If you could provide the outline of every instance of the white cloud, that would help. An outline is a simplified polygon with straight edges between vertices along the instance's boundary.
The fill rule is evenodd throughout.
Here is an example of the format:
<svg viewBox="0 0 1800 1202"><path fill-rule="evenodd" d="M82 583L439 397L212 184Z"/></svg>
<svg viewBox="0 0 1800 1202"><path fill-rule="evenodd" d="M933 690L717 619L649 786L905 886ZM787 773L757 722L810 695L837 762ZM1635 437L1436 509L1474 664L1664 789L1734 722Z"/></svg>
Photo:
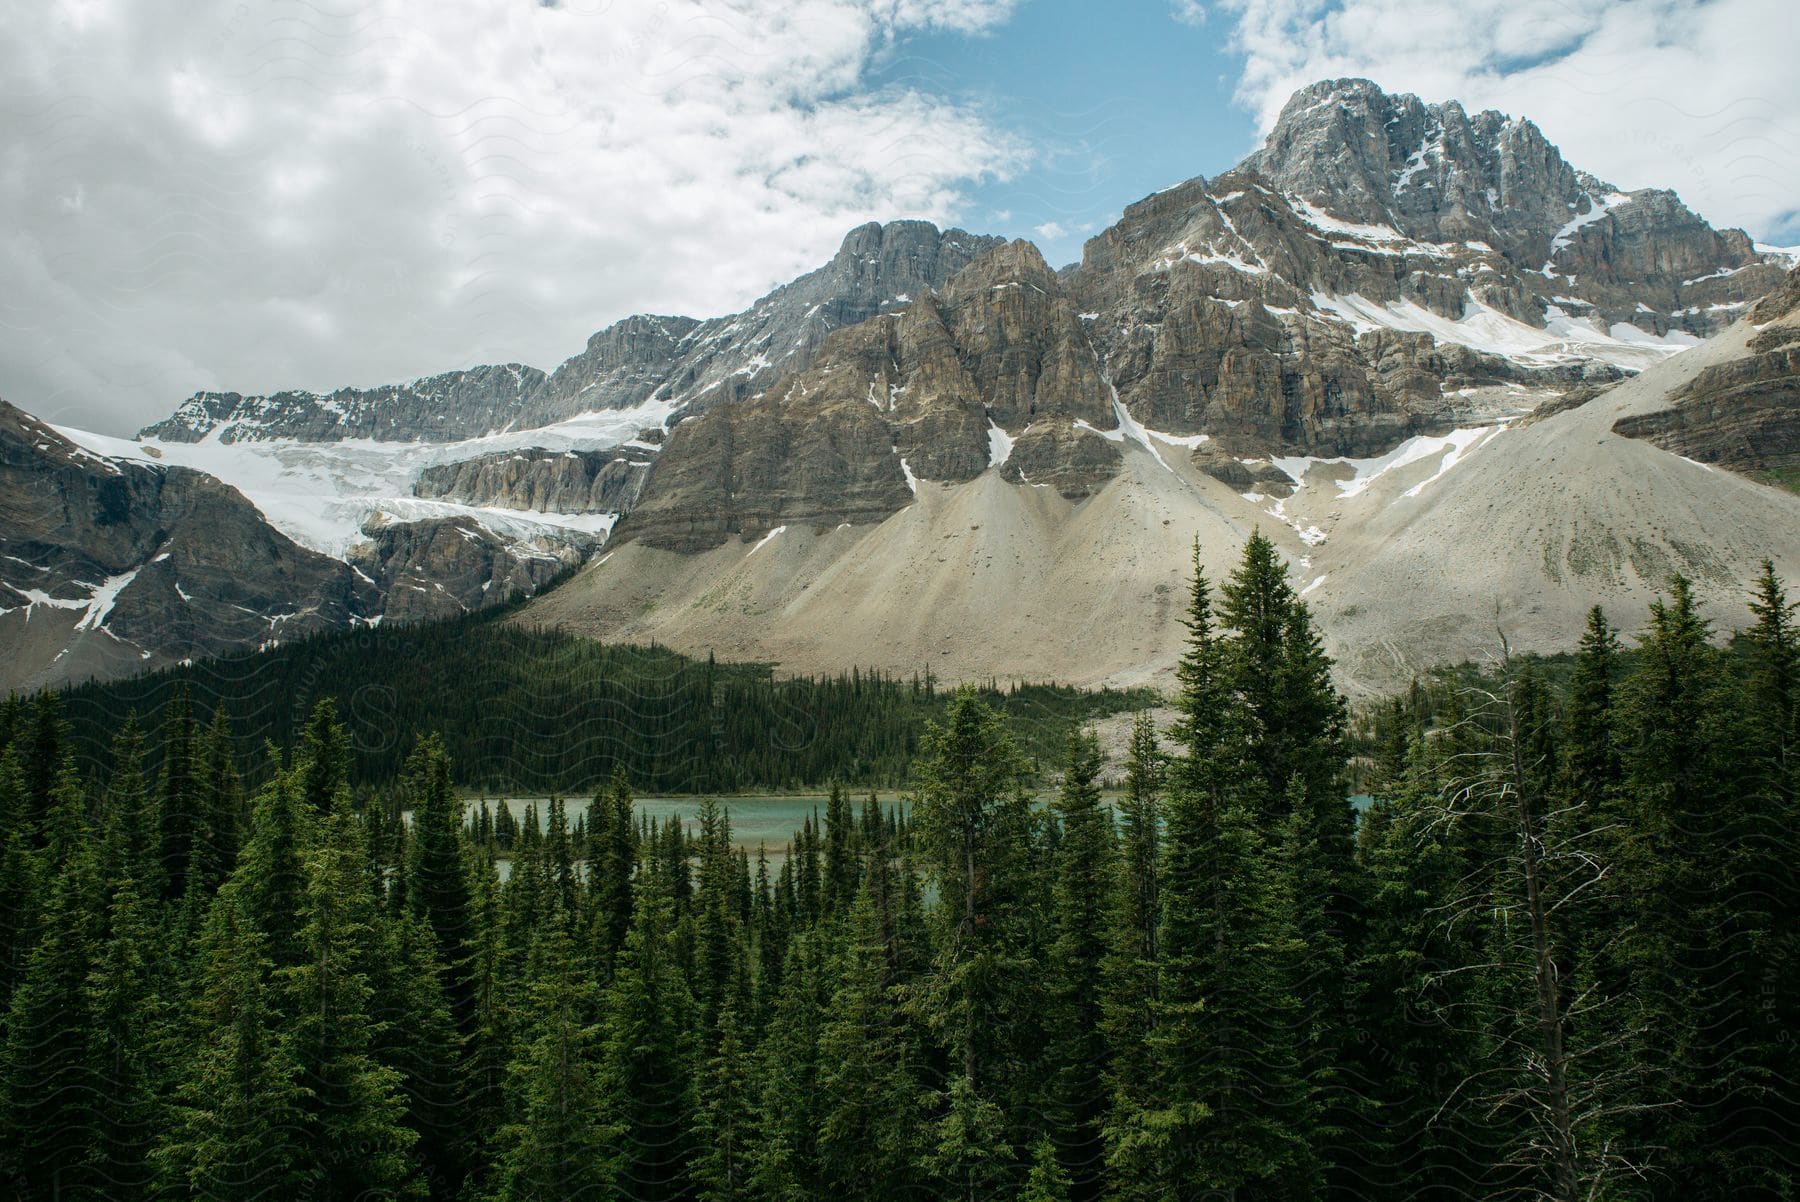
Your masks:
<svg viewBox="0 0 1800 1202"><path fill-rule="evenodd" d="M1389 90L1410 91L1435 101L1458 99L1471 111L1492 107L1535 120L1572 163L1624 188L1668 186L1715 224L1742 226L1763 237L1800 231L1800 77L1793 69L1793 0L1464 0L1449 6L1434 0L1218 0L1219 8L1235 17L1234 45L1246 58L1239 94L1266 131L1293 89L1326 77L1368 76Z"/></svg>
<svg viewBox="0 0 1800 1202"><path fill-rule="evenodd" d="M1008 17L1013 0L567 0L555 7L473 0L371 0L343 9L290 0L251 5L231 0L16 0L0 38L0 129L0 395L63 422L119 430L156 418L200 386L243 390L378 383L474 363L519 360L550 368L604 323L632 311L723 313L825 258L848 228L870 218L954 219L969 181L1020 169L1026 148L970 111L925 92L863 86L870 59L908 28L980 33Z"/></svg>
<svg viewBox="0 0 1800 1202"><path fill-rule="evenodd" d="M1208 18L1208 11L1201 0L1171 0L1171 16L1179 23L1195 27L1204 26Z"/></svg>
<svg viewBox="0 0 1800 1202"><path fill-rule="evenodd" d="M1055 240L1065 237L1068 232L1061 224L1055 221L1048 221L1034 227L1034 232L1046 240Z"/></svg>

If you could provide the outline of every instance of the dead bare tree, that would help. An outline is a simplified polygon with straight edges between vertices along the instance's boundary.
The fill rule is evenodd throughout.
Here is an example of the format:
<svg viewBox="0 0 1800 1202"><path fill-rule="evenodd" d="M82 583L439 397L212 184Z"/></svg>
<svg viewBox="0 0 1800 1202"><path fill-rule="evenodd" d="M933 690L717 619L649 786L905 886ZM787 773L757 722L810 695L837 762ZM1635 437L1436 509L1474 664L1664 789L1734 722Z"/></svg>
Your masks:
<svg viewBox="0 0 1800 1202"><path fill-rule="evenodd" d="M1556 797L1547 695L1529 673L1514 671L1503 634L1498 669L1500 690L1467 690L1466 729L1452 733L1461 749L1445 762L1451 778L1440 795L1437 836L1471 849L1466 873L1440 911L1446 925L1479 924L1480 962L1450 967L1449 973L1479 973L1483 985L1457 1017L1489 1049L1485 1064L1456 1083L1438 1113L1471 1106L1496 1133L1494 1196L1582 1202L1613 1196L1615 1187L1645 1176L1654 1149L1622 1146L1615 1134L1623 1118L1646 1110L1633 1051L1647 1035L1634 998L1602 971L1613 935L1586 928L1582 919L1607 904L1614 877L1607 850L1617 829L1595 797Z"/></svg>

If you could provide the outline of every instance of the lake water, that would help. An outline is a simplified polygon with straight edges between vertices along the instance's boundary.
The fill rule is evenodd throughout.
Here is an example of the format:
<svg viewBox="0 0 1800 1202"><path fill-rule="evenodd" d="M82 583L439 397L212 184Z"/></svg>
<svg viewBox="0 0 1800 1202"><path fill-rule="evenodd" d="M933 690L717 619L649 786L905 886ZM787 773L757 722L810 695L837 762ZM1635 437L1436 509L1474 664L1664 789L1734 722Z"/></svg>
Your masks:
<svg viewBox="0 0 1800 1202"><path fill-rule="evenodd" d="M808 817L823 814L827 800L825 793L784 796L741 796L716 798L729 813L734 845L745 848L754 860L759 845L766 845L770 864L779 866L787 845ZM698 834L701 797L636 797L633 810L639 818L647 816L661 824L678 815L689 835ZM541 824L547 815L548 797L520 797L503 799L515 818L521 820L528 805L536 805ZM571 828L578 815L585 815L591 798L564 799ZM902 803L907 796L893 791L878 794L885 808ZM1368 795L1354 795L1349 799L1359 814L1371 803ZM850 795L853 813L859 817L866 796ZM466 808L472 813L483 798L467 799ZM504 860L500 866L503 879L510 866ZM491 809L502 799L486 799Z"/></svg>
<svg viewBox="0 0 1800 1202"><path fill-rule="evenodd" d="M809 816L822 816L828 799L824 793L786 796L755 796L721 797L716 799L729 814L734 844L755 853L759 844L767 844L771 859L776 859ZM689 835L698 833L701 799L689 796L675 797L641 797L634 800L634 813L639 817L649 817L661 824L678 815ZM503 799L516 819L522 820L527 806L535 804L541 824L547 815L548 797ZM564 799L571 827L578 815L585 815L591 798ZM859 817L867 795L850 794L852 812ZM901 803L902 794L886 793L880 795L884 807ZM467 809L472 812L482 799L467 800ZM487 799L491 809L498 799Z"/></svg>

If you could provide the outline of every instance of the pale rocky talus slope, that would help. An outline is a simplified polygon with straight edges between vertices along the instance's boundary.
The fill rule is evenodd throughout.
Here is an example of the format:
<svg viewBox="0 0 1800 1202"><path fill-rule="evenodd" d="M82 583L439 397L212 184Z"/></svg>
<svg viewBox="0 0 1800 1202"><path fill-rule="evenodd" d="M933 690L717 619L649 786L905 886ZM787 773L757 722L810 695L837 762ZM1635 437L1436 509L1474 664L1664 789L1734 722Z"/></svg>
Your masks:
<svg viewBox="0 0 1800 1202"><path fill-rule="evenodd" d="M1070 502L1051 489L1009 485L995 467L962 484L920 483L914 502L876 525L816 529L797 523L772 536L735 539L696 555L628 542L613 549L569 584L528 606L517 619L612 639L655 640L685 652L774 661L786 672L834 671L853 663L908 673L928 665L943 679L1052 678L1087 684L1166 681L1182 647L1181 608L1193 540L1210 574L1227 572L1254 527L1276 539L1321 623L1345 684L1358 691L1386 687L1431 664L1495 654L1502 629L1515 649L1556 650L1572 645L1587 607L1598 602L1628 634L1641 626L1647 605L1675 570L1691 575L1721 627L1742 623L1744 583L1765 554L1789 577L1800 575L1800 498L1612 432L1618 418L1662 407L1668 393L1708 366L1741 357L1754 329L1745 323L1562 414L1403 447L1398 467L1351 461L1288 461L1304 482L1291 498L1245 497L1191 465L1187 448L1156 438L1123 440L1124 470L1087 500Z"/></svg>

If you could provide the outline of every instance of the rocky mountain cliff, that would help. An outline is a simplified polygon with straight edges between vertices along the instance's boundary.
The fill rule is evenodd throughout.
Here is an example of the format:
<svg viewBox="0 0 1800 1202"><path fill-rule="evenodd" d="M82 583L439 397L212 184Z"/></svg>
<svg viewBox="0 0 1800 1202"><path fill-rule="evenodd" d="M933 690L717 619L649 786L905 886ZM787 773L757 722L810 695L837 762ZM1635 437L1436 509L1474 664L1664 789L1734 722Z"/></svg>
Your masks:
<svg viewBox="0 0 1800 1202"><path fill-rule="evenodd" d="M1471 116L1455 101L1431 105L1410 94L1390 95L1368 80L1344 79L1316 83L1291 97L1264 146L1241 165L1279 189L1325 207L1343 221L1390 229L1419 244L1491 247L1517 275L1525 295L1613 323L1630 323L1657 335L1676 328L1703 336L1716 332L1780 280L1781 268L1765 261L1742 230L1715 231L1667 190L1645 189L1627 193L1570 166L1531 121L1487 110Z"/></svg>
<svg viewBox="0 0 1800 1202"><path fill-rule="evenodd" d="M808 368L830 332L859 323L942 287L964 266L1005 240L953 229L942 231L924 221L896 221L885 224L869 223L850 232L830 262L772 292L741 313L700 322L679 318L630 318L593 336L584 352L560 365L533 401L527 414L537 423L547 423L580 412L631 407L653 399L668 400L687 412L757 395L785 375Z"/></svg>
<svg viewBox="0 0 1800 1202"><path fill-rule="evenodd" d="M1320 83L1293 98L1264 148L1233 173L1184 183L1132 205L1059 279L1022 243L987 251L936 291L822 342L811 368L678 425L617 536L692 551L791 522L878 521L909 502L915 481L963 482L993 464L1014 484L1051 484L1067 497L1085 496L1116 474L1123 439L1181 449L1222 479L1284 487L1269 459L1297 455L1376 456L1409 438L1524 414L1550 398L1615 382L1712 334L1782 274L1740 231L1716 232L1663 191L1624 194L1570 167L1531 122L1383 93L1365 80Z"/></svg>
<svg viewBox="0 0 1800 1202"><path fill-rule="evenodd" d="M1796 269L1783 285L1754 305L1746 320L1756 328L1742 355L1707 367L1669 395L1666 406L1624 417L1613 426L1616 433L1647 440L1689 459L1745 472L1800 492L1800 271Z"/></svg>
<svg viewBox="0 0 1800 1202"><path fill-rule="evenodd" d="M655 444L627 446L599 451L528 449L500 452L434 465L422 470L412 490L416 496L514 510L578 514L623 512L633 507L642 488ZM660 444L664 435L660 428L648 434Z"/></svg>
<svg viewBox="0 0 1800 1202"><path fill-rule="evenodd" d="M778 662L786 672L819 672L853 662L904 673L928 663L944 680L1051 676L1080 683L1166 682L1183 645L1182 597L1194 548L1214 580L1232 569L1247 534L1259 528L1280 547L1297 589L1313 609L1344 688L1365 693L1403 686L1411 675L1439 664L1497 656L1503 633L1514 652L1567 650L1594 604L1630 636L1642 629L1648 605L1677 570L1689 576L1719 631L1747 623L1746 584L1766 555L1789 580L1800 571L1800 498L1616 433L1626 419L1663 409L1691 381L1745 356L1756 333L1746 322L1577 404L1514 421L1495 417L1439 435L1414 435L1379 456L1280 456L1216 471L1209 441L1189 455L1151 432L1105 441L1121 458L1109 478L1081 500L1008 482L1003 467L954 484L920 480L912 500L879 522L847 525L793 521L685 550L651 538L622 538L569 582L523 608L519 622L555 625L608 640L653 641L690 653Z"/></svg>
<svg viewBox="0 0 1800 1202"><path fill-rule="evenodd" d="M107 458L87 450L25 412L0 401L0 645L5 645L8 685L117 674L290 638L372 617L382 608L377 589L345 563L302 548L271 526L241 494L200 471Z"/></svg>
<svg viewBox="0 0 1800 1202"><path fill-rule="evenodd" d="M1005 241L914 221L866 224L850 232L830 262L774 290L740 313L713 319L641 315L626 318L592 335L585 349L548 374L522 365L485 366L373 389L342 389L327 395L295 391L262 396L198 392L164 421L145 428L141 435L169 441L291 439L322 441L363 438L405 442L466 439L507 430L536 428L591 411L634 407L656 398L695 409L756 394L787 372L804 369L829 333L907 303L910 298L942 287L977 255Z"/></svg>
<svg viewBox="0 0 1800 1202"><path fill-rule="evenodd" d="M559 573L582 562L603 540L577 531L539 531L526 538L507 538L476 518L465 514L403 521L379 510L362 526L363 540L349 548L348 563L380 590L385 620L408 621L452 617L534 594Z"/></svg>
<svg viewBox="0 0 1800 1202"><path fill-rule="evenodd" d="M345 388L326 394L288 390L267 396L244 396L237 393L201 392L188 399L170 417L143 430L139 436L174 442L197 442L210 436L226 444L247 440L335 441L350 438L403 442L457 439L518 426L528 398L541 389L547 378L542 371L514 363L449 372L404 384L365 389Z"/></svg>
<svg viewBox="0 0 1800 1202"><path fill-rule="evenodd" d="M830 525L879 521L912 501L921 481L962 483L997 465L1018 483L1055 484L1070 496L1083 495L1115 469L1118 457L1099 430L1119 425L1099 360L1081 325L1072 297L1031 244L1019 241L994 249L957 274L942 294L919 297L900 310L832 334L821 347L813 364L752 399L715 408L677 423L651 469L641 503L627 517L617 536L687 551L705 549L735 534L759 534L790 522Z"/></svg>

